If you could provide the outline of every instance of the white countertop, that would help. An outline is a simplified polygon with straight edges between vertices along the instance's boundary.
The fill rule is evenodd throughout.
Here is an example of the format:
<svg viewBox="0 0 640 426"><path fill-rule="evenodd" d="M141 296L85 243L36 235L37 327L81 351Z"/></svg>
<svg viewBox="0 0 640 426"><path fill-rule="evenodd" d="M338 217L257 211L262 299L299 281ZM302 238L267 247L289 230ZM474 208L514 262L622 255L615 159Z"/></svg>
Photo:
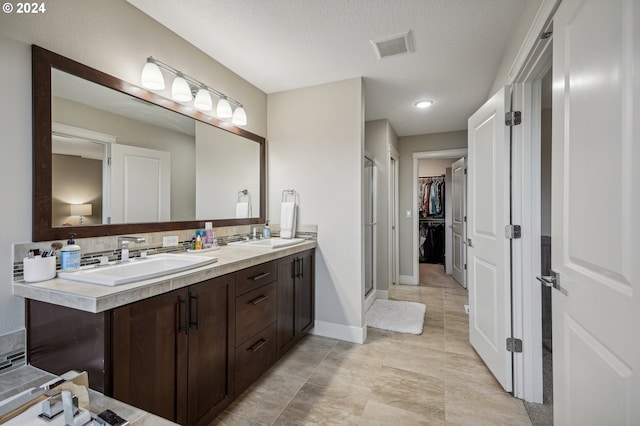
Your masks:
<svg viewBox="0 0 640 426"><path fill-rule="evenodd" d="M19 282L13 282L13 294L31 299L94 313L98 313L210 279L317 247L317 241L309 240L302 243L277 249L246 247L222 246L219 250L191 255L196 256L218 257L218 262L185 271L151 279L115 286L106 286L56 278L51 280L33 283Z"/></svg>

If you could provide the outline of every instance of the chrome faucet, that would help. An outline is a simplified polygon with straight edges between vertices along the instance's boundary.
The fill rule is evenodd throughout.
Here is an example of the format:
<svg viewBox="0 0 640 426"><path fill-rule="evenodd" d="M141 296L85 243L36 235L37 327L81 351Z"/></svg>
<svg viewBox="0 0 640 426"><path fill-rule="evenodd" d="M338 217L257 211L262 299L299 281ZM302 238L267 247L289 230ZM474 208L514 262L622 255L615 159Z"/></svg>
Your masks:
<svg viewBox="0 0 640 426"><path fill-rule="evenodd" d="M130 242L138 243L142 243L146 241L144 237L130 236L118 236L118 244L121 249L121 262L129 262L129 251L128 247Z"/></svg>

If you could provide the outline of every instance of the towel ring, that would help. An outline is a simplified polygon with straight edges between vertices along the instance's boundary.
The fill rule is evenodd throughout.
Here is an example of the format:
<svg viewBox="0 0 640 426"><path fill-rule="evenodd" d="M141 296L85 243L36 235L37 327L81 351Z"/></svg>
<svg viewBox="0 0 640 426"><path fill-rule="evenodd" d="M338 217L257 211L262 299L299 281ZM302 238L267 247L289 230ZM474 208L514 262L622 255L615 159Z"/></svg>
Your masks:
<svg viewBox="0 0 640 426"><path fill-rule="evenodd" d="M251 197L247 189L242 190L238 191L237 196L237 200L238 202L242 201L242 198L245 197L247 202L250 202Z"/></svg>
<svg viewBox="0 0 640 426"><path fill-rule="evenodd" d="M293 189L286 189L282 191L282 202L286 202L289 196L293 197L293 201L297 204L298 200L298 196L297 192Z"/></svg>

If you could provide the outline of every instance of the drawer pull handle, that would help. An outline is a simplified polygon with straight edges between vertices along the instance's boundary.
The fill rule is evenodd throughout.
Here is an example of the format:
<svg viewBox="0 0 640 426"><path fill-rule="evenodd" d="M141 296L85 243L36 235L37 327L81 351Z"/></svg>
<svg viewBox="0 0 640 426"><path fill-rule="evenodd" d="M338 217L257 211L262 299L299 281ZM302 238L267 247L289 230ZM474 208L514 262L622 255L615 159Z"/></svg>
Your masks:
<svg viewBox="0 0 640 426"><path fill-rule="evenodd" d="M262 295L256 298L248 302L254 305L256 305L266 300L271 296L268 295Z"/></svg>
<svg viewBox="0 0 640 426"><path fill-rule="evenodd" d="M261 339L253 345L247 349L253 352L257 352L260 348L269 342L269 339L265 339L263 338Z"/></svg>
<svg viewBox="0 0 640 426"><path fill-rule="evenodd" d="M264 273L259 274L251 278L252 280L256 281L266 277L270 275L272 273L268 272L264 272Z"/></svg>

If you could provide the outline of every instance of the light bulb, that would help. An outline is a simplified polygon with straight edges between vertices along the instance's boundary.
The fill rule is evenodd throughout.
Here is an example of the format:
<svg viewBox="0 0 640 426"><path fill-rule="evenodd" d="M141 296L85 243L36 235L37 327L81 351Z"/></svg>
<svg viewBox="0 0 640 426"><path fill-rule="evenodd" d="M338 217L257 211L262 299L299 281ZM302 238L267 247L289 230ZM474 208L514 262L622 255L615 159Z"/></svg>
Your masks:
<svg viewBox="0 0 640 426"><path fill-rule="evenodd" d="M421 100L414 103L414 105L418 108L422 109L430 107L434 102L435 101L429 100Z"/></svg>
<svg viewBox="0 0 640 426"><path fill-rule="evenodd" d="M234 125L243 126L247 124L247 116L245 111L241 104L240 106L237 107L233 113L232 122Z"/></svg>
<svg viewBox="0 0 640 426"><path fill-rule="evenodd" d="M219 100L217 104L217 114L218 118L231 118L233 114L233 112L231 106L229 102L225 96L224 96L219 99Z"/></svg>
<svg viewBox="0 0 640 426"><path fill-rule="evenodd" d="M141 85L145 88L152 90L162 90L165 88L165 84L163 76L160 69L152 58L148 58L146 63L142 71L141 81Z"/></svg>
<svg viewBox="0 0 640 426"><path fill-rule="evenodd" d="M195 108L201 111L212 111L212 100L210 94L206 88L202 87L197 93L195 98L194 105Z"/></svg>
<svg viewBox="0 0 640 426"><path fill-rule="evenodd" d="M179 73L173 82L172 87L172 97L174 101L181 102L189 102L193 99L190 87L186 80L183 77L181 73Z"/></svg>

